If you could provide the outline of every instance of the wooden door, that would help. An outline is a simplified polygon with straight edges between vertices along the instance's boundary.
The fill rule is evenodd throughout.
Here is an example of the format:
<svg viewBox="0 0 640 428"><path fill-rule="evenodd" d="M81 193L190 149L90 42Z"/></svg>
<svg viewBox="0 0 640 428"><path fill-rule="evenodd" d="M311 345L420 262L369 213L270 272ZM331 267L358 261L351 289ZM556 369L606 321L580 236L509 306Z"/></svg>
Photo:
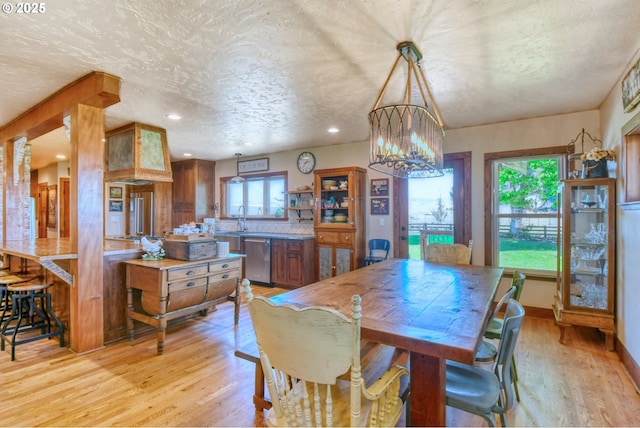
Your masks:
<svg viewBox="0 0 640 428"><path fill-rule="evenodd" d="M44 183L39 183L38 186L37 216L37 234L38 238L47 238L47 221L48 187L48 183Z"/></svg>
<svg viewBox="0 0 640 428"><path fill-rule="evenodd" d="M70 183L69 178L60 178L60 197L59 201L60 207L60 237L69 237L70 229L69 216L70 198Z"/></svg>

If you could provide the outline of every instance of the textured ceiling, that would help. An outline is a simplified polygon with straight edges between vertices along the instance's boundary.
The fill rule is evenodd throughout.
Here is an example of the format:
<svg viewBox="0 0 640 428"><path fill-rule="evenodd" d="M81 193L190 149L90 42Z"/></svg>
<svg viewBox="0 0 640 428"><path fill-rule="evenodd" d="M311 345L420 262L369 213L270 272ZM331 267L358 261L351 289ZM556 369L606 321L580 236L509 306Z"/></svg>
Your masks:
<svg viewBox="0 0 640 428"><path fill-rule="evenodd" d="M103 71L122 78L121 102L105 110L107 129L136 120L167 129L171 156L175 159L190 151L195 157L214 160L231 158L236 151L251 156L297 148L366 140L368 136L367 115L397 55L396 43L411 39L423 53L423 67L447 129L586 110L598 107L637 53L640 42L640 0L188 0L59 0L44 3L47 10L41 14L0 13L0 124L4 124L60 88L91 71ZM400 97L400 85L392 86L384 102ZM172 111L184 117L175 123L164 117ZM325 132L332 125L342 130L336 135Z"/></svg>

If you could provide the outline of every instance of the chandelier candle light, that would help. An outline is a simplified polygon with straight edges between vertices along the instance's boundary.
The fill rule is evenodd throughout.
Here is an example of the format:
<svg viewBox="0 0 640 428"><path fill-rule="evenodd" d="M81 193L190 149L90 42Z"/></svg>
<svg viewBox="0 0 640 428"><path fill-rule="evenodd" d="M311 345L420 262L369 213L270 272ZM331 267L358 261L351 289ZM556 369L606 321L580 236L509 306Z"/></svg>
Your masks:
<svg viewBox="0 0 640 428"><path fill-rule="evenodd" d="M420 65L422 55L413 42L404 41L397 45L398 56L369 116L370 126L370 168L399 178L420 177L435 177L443 175L443 123L430 91L423 71ZM402 103L380 107L379 105L395 70L402 57L407 61L407 78ZM417 88L424 105L412 104L412 95ZM429 98L434 115L428 110L427 98Z"/></svg>

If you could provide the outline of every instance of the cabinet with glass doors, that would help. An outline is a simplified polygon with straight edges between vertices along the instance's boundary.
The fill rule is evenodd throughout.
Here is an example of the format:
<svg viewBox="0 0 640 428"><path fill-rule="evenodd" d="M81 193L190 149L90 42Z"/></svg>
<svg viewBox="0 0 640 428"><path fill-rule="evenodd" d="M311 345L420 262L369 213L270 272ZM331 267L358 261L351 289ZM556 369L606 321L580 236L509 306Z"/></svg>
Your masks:
<svg viewBox="0 0 640 428"><path fill-rule="evenodd" d="M563 180L559 186L558 203L558 263L557 290L553 307L556 321L561 330L560 342L565 343L565 329L570 326L577 325L597 328L605 334L607 349L613 350L615 278L615 178L596 178L579 180Z"/></svg>

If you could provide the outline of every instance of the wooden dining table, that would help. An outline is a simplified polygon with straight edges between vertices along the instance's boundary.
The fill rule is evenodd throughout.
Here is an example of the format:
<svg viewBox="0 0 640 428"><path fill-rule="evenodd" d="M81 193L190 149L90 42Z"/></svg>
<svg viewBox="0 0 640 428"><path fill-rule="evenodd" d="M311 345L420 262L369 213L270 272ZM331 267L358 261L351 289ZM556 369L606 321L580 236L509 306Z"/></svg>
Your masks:
<svg viewBox="0 0 640 428"><path fill-rule="evenodd" d="M330 307L350 317L352 295L360 295L362 299L361 335L363 339L389 345L409 351L411 395L409 414L410 424L416 426L446 426L446 360L454 360L462 363L473 364L476 351L482 341L485 320L489 315L503 269L483 266L434 264L420 260L390 259L389 260L302 287L270 298L276 303L293 305L297 307L319 306Z"/></svg>

